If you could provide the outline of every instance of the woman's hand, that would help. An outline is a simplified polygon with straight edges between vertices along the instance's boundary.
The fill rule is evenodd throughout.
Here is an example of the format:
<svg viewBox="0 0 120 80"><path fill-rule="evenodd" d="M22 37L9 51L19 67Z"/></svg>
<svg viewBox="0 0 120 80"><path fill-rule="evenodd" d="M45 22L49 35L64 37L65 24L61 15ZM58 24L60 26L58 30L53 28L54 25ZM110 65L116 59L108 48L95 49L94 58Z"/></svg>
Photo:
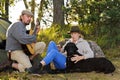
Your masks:
<svg viewBox="0 0 120 80"><path fill-rule="evenodd" d="M58 50L61 52L61 46L59 45L57 45Z"/></svg>
<svg viewBox="0 0 120 80"><path fill-rule="evenodd" d="M74 63L78 63L77 62L84 59L84 56L74 55L75 56L71 58L71 61L74 61Z"/></svg>

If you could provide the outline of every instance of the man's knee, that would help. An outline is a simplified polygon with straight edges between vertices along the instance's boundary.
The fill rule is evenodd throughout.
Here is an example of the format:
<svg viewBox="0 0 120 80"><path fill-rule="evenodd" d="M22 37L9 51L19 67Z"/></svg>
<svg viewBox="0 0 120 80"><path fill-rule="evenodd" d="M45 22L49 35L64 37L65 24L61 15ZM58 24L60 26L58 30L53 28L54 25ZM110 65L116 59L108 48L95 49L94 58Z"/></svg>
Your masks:
<svg viewBox="0 0 120 80"><path fill-rule="evenodd" d="M46 46L47 45L43 42L38 42L35 44L35 48L45 48Z"/></svg>
<svg viewBox="0 0 120 80"><path fill-rule="evenodd" d="M41 42L41 45L44 49L46 46L47 45L43 42Z"/></svg>
<svg viewBox="0 0 120 80"><path fill-rule="evenodd" d="M35 45L35 53L37 54L41 54L44 50L46 46L47 45L43 42L37 42Z"/></svg>

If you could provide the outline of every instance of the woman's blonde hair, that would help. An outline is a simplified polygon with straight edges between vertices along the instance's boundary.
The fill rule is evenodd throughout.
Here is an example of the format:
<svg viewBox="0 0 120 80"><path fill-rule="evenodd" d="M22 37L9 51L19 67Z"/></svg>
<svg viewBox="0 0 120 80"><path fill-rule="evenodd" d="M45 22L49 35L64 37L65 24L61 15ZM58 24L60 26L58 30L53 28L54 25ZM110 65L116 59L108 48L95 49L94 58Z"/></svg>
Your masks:
<svg viewBox="0 0 120 80"><path fill-rule="evenodd" d="M78 37L84 38L83 34L79 33L81 35Z"/></svg>

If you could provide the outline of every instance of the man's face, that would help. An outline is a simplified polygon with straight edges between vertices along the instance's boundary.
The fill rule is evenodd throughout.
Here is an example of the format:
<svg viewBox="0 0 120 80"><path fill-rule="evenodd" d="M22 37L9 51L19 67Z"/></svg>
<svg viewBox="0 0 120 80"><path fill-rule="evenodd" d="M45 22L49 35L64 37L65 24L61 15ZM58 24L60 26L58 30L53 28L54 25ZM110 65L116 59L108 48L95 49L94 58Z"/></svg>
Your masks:
<svg viewBox="0 0 120 80"><path fill-rule="evenodd" d="M32 16L24 14L24 15L21 16L22 20L22 21L25 25L29 25L30 21L31 23L32 17Z"/></svg>

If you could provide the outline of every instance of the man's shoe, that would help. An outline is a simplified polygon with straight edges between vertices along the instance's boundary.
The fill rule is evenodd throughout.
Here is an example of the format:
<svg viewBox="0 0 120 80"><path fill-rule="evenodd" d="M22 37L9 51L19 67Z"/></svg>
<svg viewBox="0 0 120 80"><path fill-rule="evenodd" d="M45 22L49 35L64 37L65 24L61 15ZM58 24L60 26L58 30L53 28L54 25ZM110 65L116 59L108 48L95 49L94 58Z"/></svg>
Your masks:
<svg viewBox="0 0 120 80"><path fill-rule="evenodd" d="M41 70L42 66L41 62L38 66L34 66L29 68L26 68L25 71L29 73L37 73L37 71Z"/></svg>

